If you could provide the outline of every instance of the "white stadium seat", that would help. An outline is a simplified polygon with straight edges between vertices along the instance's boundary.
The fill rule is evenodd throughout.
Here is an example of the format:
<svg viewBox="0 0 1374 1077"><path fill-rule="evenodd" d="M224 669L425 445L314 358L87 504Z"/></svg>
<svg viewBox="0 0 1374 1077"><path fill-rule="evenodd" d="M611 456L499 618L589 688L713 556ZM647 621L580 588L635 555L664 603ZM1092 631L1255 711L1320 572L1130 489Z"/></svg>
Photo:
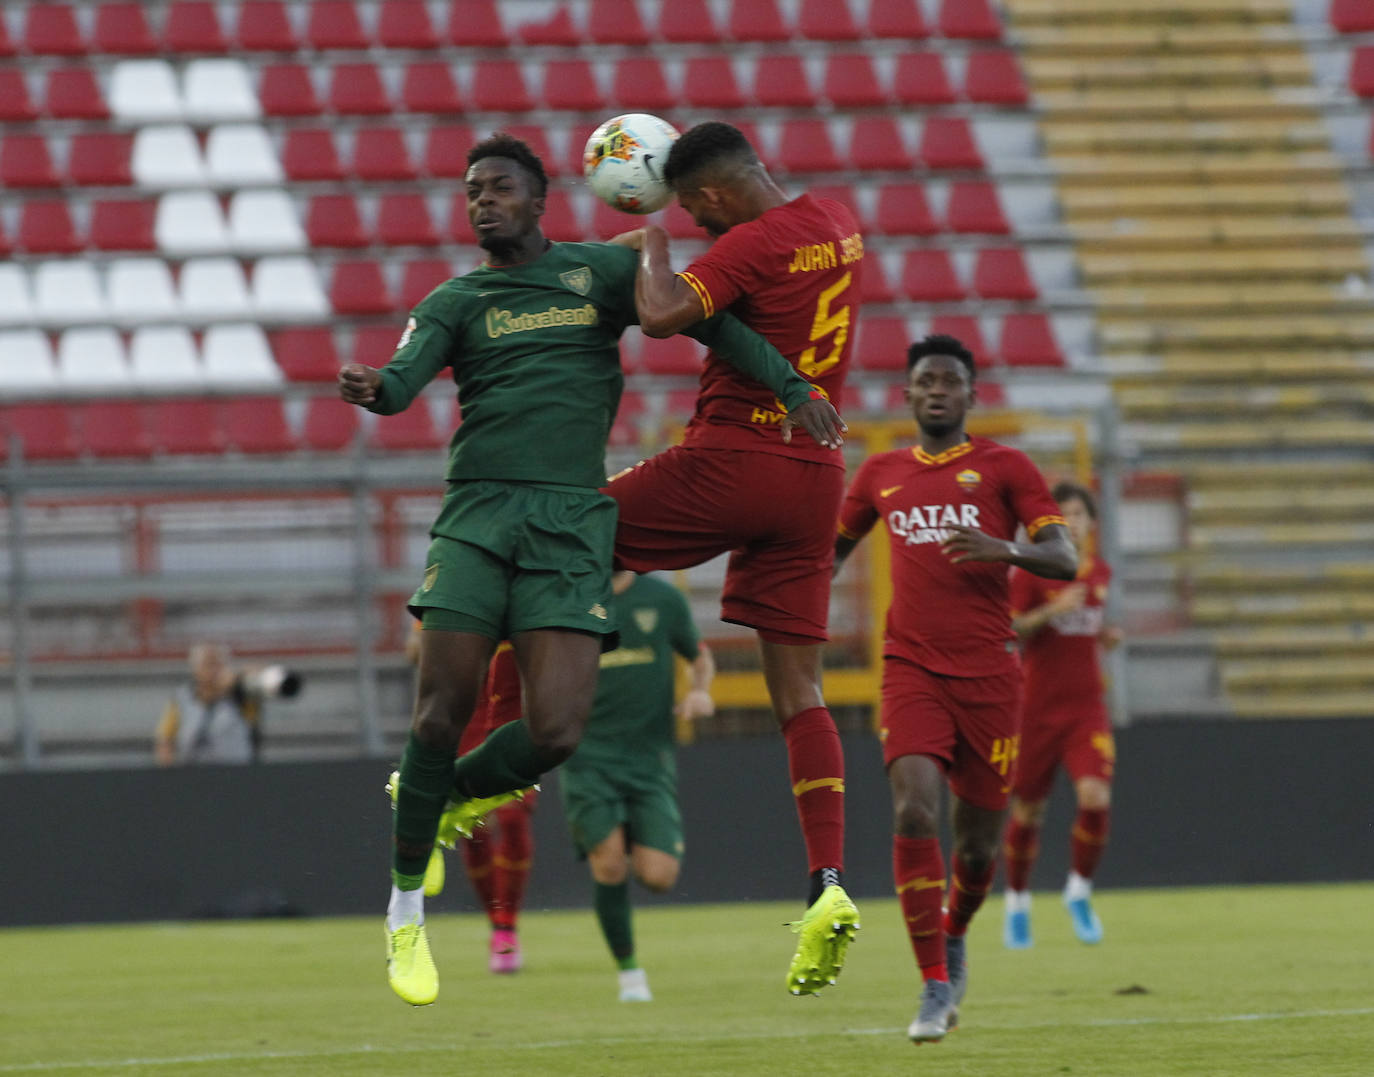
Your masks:
<svg viewBox="0 0 1374 1077"><path fill-rule="evenodd" d="M58 345L57 360L59 378L68 390L106 390L130 387L131 373L125 358L123 343L117 331L108 327L71 328L63 332Z"/></svg>
<svg viewBox="0 0 1374 1077"><path fill-rule="evenodd" d="M266 336L257 324L224 324L213 326L207 330L203 339L202 356L204 370L207 381L213 384L241 386L252 384L279 383L283 378L274 360Z"/></svg>
<svg viewBox="0 0 1374 1077"><path fill-rule="evenodd" d="M55 389L58 384L51 345L47 334L35 329L0 332L0 376L7 390L18 392L34 392Z"/></svg>
<svg viewBox="0 0 1374 1077"><path fill-rule="evenodd" d="M331 312L330 305L323 291L317 269L311 260L303 256L265 257L257 262L253 273L252 290L255 314L270 320L319 320L327 318Z"/></svg>
<svg viewBox="0 0 1374 1077"><path fill-rule="evenodd" d="M154 233L159 249L170 254L191 254L218 253L228 249L229 237L224 222L219 200L209 190L170 192L159 199L155 220Z"/></svg>
<svg viewBox="0 0 1374 1077"><path fill-rule="evenodd" d="M204 185L206 178L198 143L191 128L181 125L140 127L134 138L131 165L132 176L138 186L159 188Z"/></svg>
<svg viewBox="0 0 1374 1077"><path fill-rule="evenodd" d="M249 295L242 268L235 259L224 257L189 259L182 267L180 282L183 316L193 321L215 320L246 317L250 310Z"/></svg>
<svg viewBox="0 0 1374 1077"><path fill-rule="evenodd" d="M227 186L243 186L257 184L274 184L282 182L284 175L266 129L256 124L224 124L211 129L206 141L205 154L210 183Z"/></svg>
<svg viewBox="0 0 1374 1077"><path fill-rule="evenodd" d="M301 250L308 245L293 203L283 189L262 190L242 191L234 195L230 203L228 215L230 239L233 250L244 252Z"/></svg>
<svg viewBox="0 0 1374 1077"><path fill-rule="evenodd" d="M156 59L123 60L115 64L111 74L108 98L112 115L119 120L138 123L174 121L183 118L184 112L173 69L167 61Z"/></svg>
<svg viewBox="0 0 1374 1077"><path fill-rule="evenodd" d="M129 349L131 373L136 384L140 386L162 388L185 387L203 387L205 379L190 330L182 326L139 327L132 335Z"/></svg>
<svg viewBox="0 0 1374 1077"><path fill-rule="evenodd" d="M33 321L34 313L28 276L24 269L17 264L0 262L0 325L29 325Z"/></svg>
<svg viewBox="0 0 1374 1077"><path fill-rule="evenodd" d="M112 319L121 324L134 324L175 319L181 315L170 270L167 263L157 258L119 258L112 261L107 269L106 288Z"/></svg>
<svg viewBox="0 0 1374 1077"><path fill-rule="evenodd" d="M261 117L261 108L244 64L237 59L196 59L187 64L183 78L183 95L186 118L194 122L213 122L227 120L253 120Z"/></svg>
<svg viewBox="0 0 1374 1077"><path fill-rule="evenodd" d="M34 297L37 320L44 324L78 324L102 321L109 316L95 265L87 261L60 260L39 263L33 272Z"/></svg>

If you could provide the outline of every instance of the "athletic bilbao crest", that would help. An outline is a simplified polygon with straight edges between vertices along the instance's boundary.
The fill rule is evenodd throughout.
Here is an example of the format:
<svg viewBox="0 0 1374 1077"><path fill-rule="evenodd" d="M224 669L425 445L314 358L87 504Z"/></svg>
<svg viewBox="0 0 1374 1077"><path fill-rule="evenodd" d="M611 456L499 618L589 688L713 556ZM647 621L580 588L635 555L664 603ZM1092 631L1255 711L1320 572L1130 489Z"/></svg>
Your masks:
<svg viewBox="0 0 1374 1077"><path fill-rule="evenodd" d="M959 472L956 476L956 481L959 486L967 492L971 492L979 486L981 482L981 474L975 470L971 469L966 469Z"/></svg>
<svg viewBox="0 0 1374 1077"><path fill-rule="evenodd" d="M647 635L652 633L658 622L658 610L651 608L642 608L633 610L633 618L640 631Z"/></svg>
<svg viewBox="0 0 1374 1077"><path fill-rule="evenodd" d="M592 281L592 274L588 267L583 266L560 274L559 278L569 289L582 296L586 296L590 289Z"/></svg>

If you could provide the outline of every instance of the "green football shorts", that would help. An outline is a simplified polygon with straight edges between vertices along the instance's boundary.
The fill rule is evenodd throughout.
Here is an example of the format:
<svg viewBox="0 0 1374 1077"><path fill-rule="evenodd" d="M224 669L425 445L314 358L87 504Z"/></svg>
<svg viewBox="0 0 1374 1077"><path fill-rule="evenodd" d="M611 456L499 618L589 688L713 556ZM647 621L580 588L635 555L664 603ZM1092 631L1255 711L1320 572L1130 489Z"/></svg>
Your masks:
<svg viewBox="0 0 1374 1077"><path fill-rule="evenodd" d="M568 628L603 636L615 636L610 577L617 513L615 500L596 491L493 481L450 482L432 532L423 581L409 601L409 609L429 627L469 631L500 641L522 631L545 628ZM444 610L442 616L425 621L425 610Z"/></svg>
<svg viewBox="0 0 1374 1077"><path fill-rule="evenodd" d="M684 837L678 800L675 767L639 768L637 773L626 768L592 760L582 760L575 754L558 770L560 794L573 843L580 857L584 858L619 826L625 826L627 845L642 845L681 859L684 853Z"/></svg>

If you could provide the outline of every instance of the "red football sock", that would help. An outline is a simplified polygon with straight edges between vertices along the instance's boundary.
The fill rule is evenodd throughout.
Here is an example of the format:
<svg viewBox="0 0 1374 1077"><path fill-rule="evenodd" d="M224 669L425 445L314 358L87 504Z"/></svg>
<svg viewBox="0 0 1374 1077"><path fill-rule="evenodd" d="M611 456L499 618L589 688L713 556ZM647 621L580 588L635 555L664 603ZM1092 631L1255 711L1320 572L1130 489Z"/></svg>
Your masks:
<svg viewBox="0 0 1374 1077"><path fill-rule="evenodd" d="M824 706L801 711L783 724L782 731L788 753L791 782L811 874L823 868L843 869L844 812L844 763L840 739L829 711Z"/></svg>
<svg viewBox="0 0 1374 1077"><path fill-rule="evenodd" d="M477 828L472 838L461 840L460 847L467 875L477 898L484 911L491 917L493 913L493 882L491 836L483 829Z"/></svg>
<svg viewBox="0 0 1374 1077"><path fill-rule="evenodd" d="M495 928L514 930L522 904L533 855L533 844L529 810L523 803L515 802L496 809L499 832L498 846L493 855L493 895L491 921Z"/></svg>
<svg viewBox="0 0 1374 1077"><path fill-rule="evenodd" d="M948 980L944 935L941 930L941 910L945 884L943 856L937 839L922 839L893 836L893 870L896 889L907 930L923 980Z"/></svg>
<svg viewBox="0 0 1374 1077"><path fill-rule="evenodd" d="M951 860L951 883L948 901L948 907L944 920L944 930L946 934L960 936L966 933L969 923L984 900L991 886L996 867L995 860L989 863L982 873L974 875L956 853Z"/></svg>
<svg viewBox="0 0 1374 1077"><path fill-rule="evenodd" d="M1021 823L1012 818L1008 823L1004 837L1004 850L1006 885L1009 890L1024 891L1028 889L1031 871L1039 850L1040 825Z"/></svg>
<svg viewBox="0 0 1374 1077"><path fill-rule="evenodd" d="M1079 809L1071 833L1071 859L1073 871L1091 880L1104 850L1109 832L1109 811Z"/></svg>

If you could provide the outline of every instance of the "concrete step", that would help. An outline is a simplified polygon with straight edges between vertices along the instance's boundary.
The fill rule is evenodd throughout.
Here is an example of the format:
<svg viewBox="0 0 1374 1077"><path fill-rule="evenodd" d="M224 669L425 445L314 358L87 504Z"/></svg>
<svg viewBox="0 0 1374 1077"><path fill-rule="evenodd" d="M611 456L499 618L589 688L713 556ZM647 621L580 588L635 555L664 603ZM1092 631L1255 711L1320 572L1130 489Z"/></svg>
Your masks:
<svg viewBox="0 0 1374 1077"><path fill-rule="evenodd" d="M1190 490L1186 496L1190 522L1195 526L1224 523L1254 523L1293 518L1329 522L1374 519L1374 481L1333 486L1323 476L1320 468L1314 468L1306 485L1297 487L1242 487L1226 490L1212 489ZM1299 578L1312 582L1329 581L1374 583L1374 560L1361 567L1321 565L1305 570ZM1294 571L1271 568L1262 572L1266 582L1272 583L1271 572L1287 580ZM1238 570L1240 578L1254 578L1253 569ZM1248 482L1242 468L1238 468L1237 483Z"/></svg>
<svg viewBox="0 0 1374 1077"><path fill-rule="evenodd" d="M1149 385L1116 385L1114 394L1124 416L1132 420L1193 418L1208 420L1243 417L1252 422L1265 418L1286 421L1295 416L1330 417L1331 410L1341 411L1374 405L1374 384L1314 384L1283 386L1257 384L1181 385L1155 383Z"/></svg>
<svg viewBox="0 0 1374 1077"><path fill-rule="evenodd" d="M1337 691L1327 692L1302 691L1296 693L1268 691L1255 695L1233 695L1228 698L1233 711L1240 718L1310 718L1369 717L1371 708L1369 692Z"/></svg>
<svg viewBox="0 0 1374 1077"><path fill-rule="evenodd" d="M1088 25L1100 30L1139 25L1162 27L1219 23L1231 25L1272 24L1288 25L1292 17L1291 0L1142 0L1008 0L1007 8L1016 28L1042 26Z"/></svg>
<svg viewBox="0 0 1374 1077"><path fill-rule="evenodd" d="M1115 352L1163 354L1174 352L1194 352L1211 348L1251 349L1256 352L1276 352L1301 349L1323 350L1327 349L1348 350L1374 347L1374 315L1349 313L1320 317L1295 315L1284 308L1271 312L1258 311L1244 317L1182 318L1161 322L1108 314L1098 318L1098 332L1102 350L1106 355Z"/></svg>
<svg viewBox="0 0 1374 1077"><path fill-rule="evenodd" d="M1122 123L1107 119L1097 120L1057 119L1051 116L1041 120L1041 135L1048 156L1131 151L1154 154L1174 153L1283 151L1288 152L1328 151L1331 137L1324 123L1316 119L1287 117L1210 120L1201 118Z"/></svg>
<svg viewBox="0 0 1374 1077"><path fill-rule="evenodd" d="M1206 248L1198 250L1117 252L1080 251L1078 262L1084 286L1100 286L1192 280L1218 282L1272 282L1287 280L1309 283L1341 283L1351 274L1363 276L1371 272L1369 259L1363 245L1353 244L1343 247L1334 246L1299 249Z"/></svg>
<svg viewBox="0 0 1374 1077"><path fill-rule="evenodd" d="M1305 547L1322 546L1356 546L1374 542L1374 521L1336 522L1304 521L1291 523L1247 524L1209 524L1190 527L1188 534L1189 548L1196 552L1236 551L1251 552L1269 551L1278 554ZM1374 616L1374 593L1334 596L1338 599L1358 599L1367 607L1361 616ZM1321 617L1352 613L1337 604L1334 608L1319 604L1313 607ZM1209 623L1225 620L1225 610L1230 607L1223 603ZM1242 602L1236 609L1249 608ZM1322 604L1331 596L1321 596ZM1263 603L1253 606L1258 612ZM1264 602L1271 602L1270 596L1265 596Z"/></svg>
<svg viewBox="0 0 1374 1077"><path fill-rule="evenodd" d="M1315 121L1325 100L1317 87L1296 85L1275 88L1234 86L1194 88L1190 87L1129 87L1122 89L1095 87L1079 90L1043 91L1037 86L1034 99L1045 120L1056 122L1067 120L1101 121L1110 119L1163 121L1173 119L1209 122L1255 117Z"/></svg>
<svg viewBox="0 0 1374 1077"><path fill-rule="evenodd" d="M1311 656L1363 656L1366 661L1374 660L1374 623L1358 623L1351 625L1254 626L1248 629L1230 629L1213 634L1213 645L1218 658L1231 659L1290 656L1300 654Z"/></svg>
<svg viewBox="0 0 1374 1077"><path fill-rule="evenodd" d="M1302 46L1302 34L1289 18L1252 24L1171 22L1163 25L1114 23L1060 25L1026 22L1013 10L1011 38L1029 56L1045 55L1060 58L1146 57L1155 55L1218 54L1248 54L1260 56L1271 53L1287 54Z"/></svg>
<svg viewBox="0 0 1374 1077"><path fill-rule="evenodd" d="M1182 215L1210 218L1223 214L1290 215L1313 217L1340 215L1348 220L1351 205L1349 188L1341 181L1300 184L1284 180L1235 184L1169 180L1145 188L1130 184L1064 188L1058 193L1065 222L1072 228L1083 222L1102 217L1163 218L1177 220Z"/></svg>
<svg viewBox="0 0 1374 1077"><path fill-rule="evenodd" d="M1295 248L1318 246L1346 246L1360 238L1360 232L1353 228L1347 212L1315 217L1275 216L1240 216L1224 208L1208 216L1156 217L1126 221L1114 219L1085 219L1068 223L1068 229L1081 250L1194 250L1221 247L1244 247L1267 248L1287 244Z"/></svg>
<svg viewBox="0 0 1374 1077"><path fill-rule="evenodd" d="M1245 624L1292 627L1306 623L1328 624L1353 621L1365 622L1374 617L1374 588L1348 593L1219 595L1199 596L1194 600L1192 612L1194 624L1219 628Z"/></svg>
<svg viewBox="0 0 1374 1077"><path fill-rule="evenodd" d="M1265 693L1277 691L1345 690L1374 687L1374 664L1365 657L1340 656L1326 657L1302 656L1256 660L1228 661L1221 663L1220 670L1223 687L1229 693Z"/></svg>
<svg viewBox="0 0 1374 1077"><path fill-rule="evenodd" d="M1344 177L1347 162L1336 154L1319 151L1296 152L1177 153L1159 157L1130 153L1098 154L1086 156L1055 156L1052 167L1061 189L1083 186L1095 188L1155 182L1167 184L1247 184L1340 182Z"/></svg>
<svg viewBox="0 0 1374 1077"><path fill-rule="evenodd" d="M1341 316L1369 311L1371 299L1362 287L1354 293L1343 284L1279 283L1256 282L1248 284L1147 284L1134 287L1120 286L1094 288L1090 292L1100 316L1136 315L1151 320L1158 328L1161 320L1170 316L1185 318L1209 314L1228 317L1247 312L1262 314L1284 310L1296 315L1326 313Z"/></svg>
<svg viewBox="0 0 1374 1077"><path fill-rule="evenodd" d="M1306 52L1295 46L1289 50L1257 55L1247 53L1174 55L1167 54L1099 59L1084 57L1065 58L1032 53L1025 60L1026 73L1038 95L1047 91L1068 90L1176 87L1180 88L1229 86L1247 88L1286 86L1311 87L1313 74Z"/></svg>

